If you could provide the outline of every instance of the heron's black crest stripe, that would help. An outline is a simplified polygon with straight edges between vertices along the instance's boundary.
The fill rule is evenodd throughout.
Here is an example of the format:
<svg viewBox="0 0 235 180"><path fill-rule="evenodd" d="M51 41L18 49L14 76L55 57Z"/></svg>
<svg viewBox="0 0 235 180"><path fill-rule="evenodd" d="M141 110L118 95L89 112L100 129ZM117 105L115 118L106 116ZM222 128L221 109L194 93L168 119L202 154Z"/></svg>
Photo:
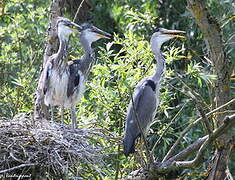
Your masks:
<svg viewBox="0 0 235 180"><path fill-rule="evenodd" d="M82 26L82 30L89 29L93 29L93 26L90 24L83 24Z"/></svg>
<svg viewBox="0 0 235 180"><path fill-rule="evenodd" d="M160 30L160 28L156 28L155 31L155 32L159 32Z"/></svg>
<svg viewBox="0 0 235 180"><path fill-rule="evenodd" d="M146 86L147 85L151 87L154 92L156 88L156 87L155 83L151 80L147 80Z"/></svg>

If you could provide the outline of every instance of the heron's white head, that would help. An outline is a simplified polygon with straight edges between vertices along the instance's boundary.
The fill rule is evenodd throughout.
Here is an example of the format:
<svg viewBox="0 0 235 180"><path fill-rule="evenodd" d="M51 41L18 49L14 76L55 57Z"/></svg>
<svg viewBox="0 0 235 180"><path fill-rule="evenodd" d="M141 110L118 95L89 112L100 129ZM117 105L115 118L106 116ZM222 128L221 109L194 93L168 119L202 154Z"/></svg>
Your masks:
<svg viewBox="0 0 235 180"><path fill-rule="evenodd" d="M152 36L150 41L151 47L151 48L153 51L157 49L160 50L161 47L163 43L171 39L176 38L184 38L184 36L176 35L180 33L185 33L185 31L175 30L170 30L163 28L158 28Z"/></svg>
<svg viewBox="0 0 235 180"><path fill-rule="evenodd" d="M84 24L83 26L82 24L82 29L81 31L80 38L82 41L85 40L90 45L94 42L102 38L110 39L111 35L108 33L103 31L92 25L88 24Z"/></svg>
<svg viewBox="0 0 235 180"><path fill-rule="evenodd" d="M63 17L59 17L57 21L57 26L58 36L60 39L64 39L64 40L68 39L71 33L76 32L81 29L81 26L80 26L75 23L74 23L68 19Z"/></svg>

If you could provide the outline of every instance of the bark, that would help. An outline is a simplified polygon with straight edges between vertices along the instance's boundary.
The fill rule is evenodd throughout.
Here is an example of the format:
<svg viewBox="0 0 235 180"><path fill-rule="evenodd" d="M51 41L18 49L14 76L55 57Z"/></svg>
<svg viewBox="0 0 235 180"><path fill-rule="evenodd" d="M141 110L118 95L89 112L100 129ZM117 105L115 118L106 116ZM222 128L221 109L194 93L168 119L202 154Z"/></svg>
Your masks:
<svg viewBox="0 0 235 180"><path fill-rule="evenodd" d="M216 19L211 16L207 8L206 9L205 1L197 0L187 0L188 5L188 9L190 10L203 34L205 42L206 42L209 54L209 58L213 63L213 74L217 74L217 79L215 82L214 94L215 98L215 102L216 107L220 106L231 99L229 82L231 74L231 63L226 56L224 49L224 45L221 33L220 27ZM209 168L210 170L209 175L207 179L220 180L224 180L227 176L227 172L229 175L228 164L229 156L233 146L232 141L232 136L230 131L222 136L217 140L217 147L213 159ZM215 124L217 127L221 125L226 114L227 113L219 113L215 119ZM229 107L226 107L220 110L222 112L229 109Z"/></svg>
<svg viewBox="0 0 235 180"><path fill-rule="evenodd" d="M61 5L63 0L53 0L51 4L50 11L50 18L48 28L48 32L47 41L44 54L43 65L43 69L45 65L45 64L50 56L55 53L58 49L59 44L56 29L56 23L57 17L62 16L62 9ZM41 118L49 119L49 112L48 108L44 103L44 96L42 90L38 87L36 91L36 98L34 106L34 120L43 119Z"/></svg>

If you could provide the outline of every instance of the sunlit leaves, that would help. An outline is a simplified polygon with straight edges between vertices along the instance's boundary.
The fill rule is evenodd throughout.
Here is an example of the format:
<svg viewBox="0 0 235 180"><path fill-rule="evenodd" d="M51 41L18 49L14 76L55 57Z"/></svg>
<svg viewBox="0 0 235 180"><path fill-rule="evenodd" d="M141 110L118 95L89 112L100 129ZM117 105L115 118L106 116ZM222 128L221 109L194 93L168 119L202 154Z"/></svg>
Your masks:
<svg viewBox="0 0 235 180"><path fill-rule="evenodd" d="M46 1L39 1L36 3L30 0L24 1L15 0L6 2L5 7L5 13L0 20L0 37L1 41L0 50L0 60L1 72L5 75L0 77L0 83L4 85L6 89L11 88L13 89L10 91L2 91L0 94L3 97L2 102L6 102L4 108L6 108L6 104L13 106L12 113L3 113L2 116L11 116L21 111L28 111L32 109L33 101L33 94L35 90L36 83L35 79L39 73L39 66L41 66L43 54L43 44L45 40L44 38L46 34L46 27L48 18L44 18L48 7ZM38 3L41 7L36 7Z"/></svg>

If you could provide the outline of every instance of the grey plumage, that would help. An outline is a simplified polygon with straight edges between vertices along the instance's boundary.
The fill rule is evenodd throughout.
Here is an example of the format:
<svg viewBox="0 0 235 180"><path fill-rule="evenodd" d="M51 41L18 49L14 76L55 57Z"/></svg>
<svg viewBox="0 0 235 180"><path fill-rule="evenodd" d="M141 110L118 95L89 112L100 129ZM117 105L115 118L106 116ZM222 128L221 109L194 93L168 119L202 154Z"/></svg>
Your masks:
<svg viewBox="0 0 235 180"><path fill-rule="evenodd" d="M91 43L101 38L106 38L109 34L95 27L90 25L82 26L77 25L68 20L69 19L61 18L57 21L58 35L60 43L58 52L50 57L46 63L43 71L39 80L40 88L43 89L44 95L44 101L47 106L60 106L63 112L63 108L71 108L71 114L72 124L74 128L76 126L75 105L79 100L83 93L85 86L85 82L92 63L94 58L94 54L91 47ZM77 27L81 33L80 37L81 43L84 49L85 53L84 57L80 60L67 61L67 53L69 37L72 32L71 28L71 24ZM62 122L63 120L63 113L62 114Z"/></svg>
<svg viewBox="0 0 235 180"><path fill-rule="evenodd" d="M133 96L133 103L131 99L128 108L125 129L125 134L123 142L124 148L124 153L127 157L130 153L134 153L135 149L135 142L137 138L141 136L141 131L138 126L137 119L141 128L144 134L146 134L151 123L156 113L157 108L159 104L160 98L159 96L160 92L160 83L165 71L165 60L161 53L160 49L162 44L167 41L175 37L181 37L183 36L173 35L173 33L183 33L183 31L172 30L168 30L163 28L159 28L152 36L150 42L152 51L154 54L157 61L157 65L155 73L151 76L145 78L138 83L134 91Z"/></svg>
<svg viewBox="0 0 235 180"><path fill-rule="evenodd" d="M99 29L94 26L89 24L86 24L81 26L82 27L80 37L81 44L84 50L85 54L82 59L78 60L79 59L68 62L69 70L70 75L69 76L67 92L67 97L69 102L66 104L70 104L72 106L73 106L77 103L83 93L85 87L85 83L87 79L95 59L95 55L92 48L92 43L100 39L101 38L109 38L111 35Z"/></svg>
<svg viewBox="0 0 235 180"><path fill-rule="evenodd" d="M58 35L60 43L58 51L56 53L49 57L44 66L44 68L39 80L39 88L43 90L44 96L44 101L47 106L51 105L54 106L64 105L64 97L66 93L66 90L68 78L69 71L68 73L67 59L67 55L68 43L70 34L75 31L72 28L72 26L79 28L81 27L77 25L69 20L65 18L60 17L57 21L57 27Z"/></svg>

